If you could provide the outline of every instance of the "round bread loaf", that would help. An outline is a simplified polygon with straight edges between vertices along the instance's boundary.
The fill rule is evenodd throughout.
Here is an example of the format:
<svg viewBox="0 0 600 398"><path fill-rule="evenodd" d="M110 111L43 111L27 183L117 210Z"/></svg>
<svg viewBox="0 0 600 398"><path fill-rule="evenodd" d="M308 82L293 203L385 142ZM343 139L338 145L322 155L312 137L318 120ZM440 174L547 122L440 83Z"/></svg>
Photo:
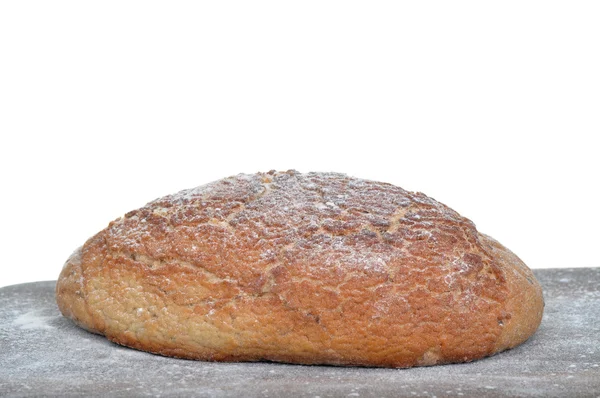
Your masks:
<svg viewBox="0 0 600 398"><path fill-rule="evenodd" d="M492 238L478 232L473 223L446 206L421 193L413 193L392 185L330 173L273 172L250 175L238 175L158 199L116 220L85 243L67 260L57 283L57 301L61 312L86 330L101 334L119 344L166 356L213 361L278 361L287 363L403 367L470 361L514 347L529 338L540 324L544 307L541 288L528 267L515 255Z"/></svg>

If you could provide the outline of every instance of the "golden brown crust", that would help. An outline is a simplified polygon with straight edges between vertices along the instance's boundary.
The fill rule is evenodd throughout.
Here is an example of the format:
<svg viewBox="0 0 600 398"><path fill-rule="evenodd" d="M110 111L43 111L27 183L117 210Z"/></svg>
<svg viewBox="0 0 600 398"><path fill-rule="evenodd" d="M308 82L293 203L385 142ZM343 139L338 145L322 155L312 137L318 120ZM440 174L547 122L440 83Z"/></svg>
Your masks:
<svg viewBox="0 0 600 398"><path fill-rule="evenodd" d="M518 345L533 334L540 322L543 306L541 288L527 267L517 257L493 239L478 233L473 223L442 204L422 194L409 192L389 184L362 180L335 173L300 173L292 171L239 175L159 199L116 220L90 240L67 261L57 285L57 300L62 313L82 326L120 344L163 355L215 361L249 361L266 360L296 363L404 367L475 360Z"/></svg>

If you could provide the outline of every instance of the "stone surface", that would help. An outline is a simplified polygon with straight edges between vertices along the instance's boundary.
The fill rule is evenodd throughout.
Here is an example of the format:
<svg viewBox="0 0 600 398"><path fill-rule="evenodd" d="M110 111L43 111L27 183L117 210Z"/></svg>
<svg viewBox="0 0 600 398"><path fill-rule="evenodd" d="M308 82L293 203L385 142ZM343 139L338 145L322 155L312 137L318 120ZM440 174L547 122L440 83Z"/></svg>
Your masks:
<svg viewBox="0 0 600 398"><path fill-rule="evenodd" d="M348 368L321 366L301 366L271 363L210 363L166 358L118 346L109 342L103 337L88 333L61 316L54 301L54 281L9 286L0 289L0 396L123 396L274 397L289 396L312 397L462 397L495 397L499 396L520 397L600 397L600 268L535 270L544 290L546 309L541 327L530 340L515 349L473 363L406 369Z"/></svg>

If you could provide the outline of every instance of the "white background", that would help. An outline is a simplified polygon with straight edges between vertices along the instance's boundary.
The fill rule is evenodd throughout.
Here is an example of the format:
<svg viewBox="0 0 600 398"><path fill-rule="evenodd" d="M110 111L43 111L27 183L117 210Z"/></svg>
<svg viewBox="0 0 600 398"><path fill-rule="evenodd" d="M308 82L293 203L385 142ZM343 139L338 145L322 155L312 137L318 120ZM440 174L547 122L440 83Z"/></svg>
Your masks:
<svg viewBox="0 0 600 398"><path fill-rule="evenodd" d="M0 286L57 278L64 261L75 248L114 219L154 198L241 172L295 169L302 171L336 171L419 190L454 208L518 254L532 268L598 266L600 211L598 137L600 130L600 3L596 1L441 1L400 2L372 1L218 1L214 2L42 1L0 1L0 96L1 244Z"/></svg>

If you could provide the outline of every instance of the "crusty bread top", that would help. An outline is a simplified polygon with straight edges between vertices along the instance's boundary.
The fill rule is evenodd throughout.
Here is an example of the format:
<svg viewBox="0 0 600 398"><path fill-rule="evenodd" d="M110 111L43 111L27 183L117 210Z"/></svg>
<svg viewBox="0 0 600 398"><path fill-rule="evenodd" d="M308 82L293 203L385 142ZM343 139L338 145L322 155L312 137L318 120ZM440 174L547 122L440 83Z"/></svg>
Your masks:
<svg viewBox="0 0 600 398"><path fill-rule="evenodd" d="M425 272L428 290L461 292L454 295L454 300L469 301L475 296L495 302L503 299L504 276L480 238L474 224L448 207L421 193L413 193L389 184L353 178L337 173L313 173L305 174L289 171L235 176L159 199L109 224L105 237L109 252L132 253L138 261L146 260L151 267L159 267L162 263L176 260L204 270L221 279L234 280L241 290L253 293L270 290L275 278L284 276L317 279L334 289L368 277L370 283L377 284Z"/></svg>
<svg viewBox="0 0 600 398"><path fill-rule="evenodd" d="M346 336L336 343L360 346L360 340L375 342L374 353L366 359L327 360L320 363L370 364L382 366L408 366L469 360L491 354L521 343L535 331L541 319L541 291L528 268L513 254L494 240L477 232L473 223L448 207L421 193L414 193L389 184L359 179L336 173L273 172L250 175L238 175L159 199L114 221L83 247L83 260L72 261L71 268L100 267L145 267L145 283L156 284L158 294L167 295L176 305L189 306L208 302L213 309L242 297L253 297L255 307L269 296L317 325L311 342L317 352L332 352L331 332ZM79 315L66 308L75 320L90 330L108 334L99 320L84 320L94 312L88 309ZM392 354L375 352L387 343L404 346L405 354ZM199 274L211 290L184 282ZM60 308L73 307L79 297L69 301L59 297ZM160 273L164 268L189 271L170 274ZM283 353L266 359L287 360ZM79 275L65 267L64 274Z"/></svg>

